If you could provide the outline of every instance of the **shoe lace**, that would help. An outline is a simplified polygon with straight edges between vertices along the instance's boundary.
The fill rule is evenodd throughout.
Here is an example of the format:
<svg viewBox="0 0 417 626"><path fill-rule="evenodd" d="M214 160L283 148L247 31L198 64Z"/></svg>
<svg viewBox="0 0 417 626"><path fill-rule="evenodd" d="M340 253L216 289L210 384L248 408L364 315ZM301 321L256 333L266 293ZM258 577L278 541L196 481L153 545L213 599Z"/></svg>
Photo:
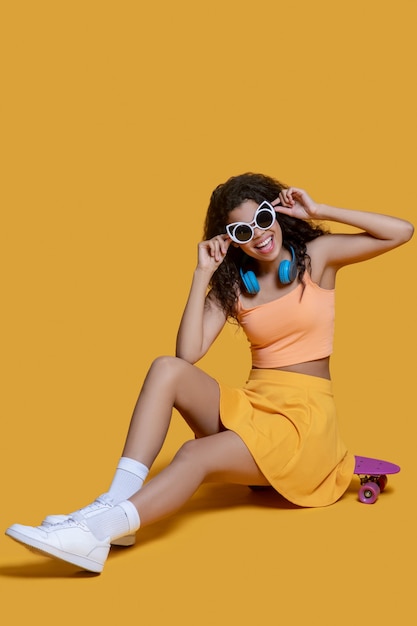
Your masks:
<svg viewBox="0 0 417 626"><path fill-rule="evenodd" d="M75 512L76 514L80 513L80 514L85 516L96 511L100 509L111 507L111 503L103 496L99 496L98 498L88 505L85 506Z"/></svg>
<svg viewBox="0 0 417 626"><path fill-rule="evenodd" d="M52 532L60 529L67 528L80 527L85 528L86 526L85 519L79 513L75 512L71 516L64 520L60 522L53 524L49 524L47 530Z"/></svg>

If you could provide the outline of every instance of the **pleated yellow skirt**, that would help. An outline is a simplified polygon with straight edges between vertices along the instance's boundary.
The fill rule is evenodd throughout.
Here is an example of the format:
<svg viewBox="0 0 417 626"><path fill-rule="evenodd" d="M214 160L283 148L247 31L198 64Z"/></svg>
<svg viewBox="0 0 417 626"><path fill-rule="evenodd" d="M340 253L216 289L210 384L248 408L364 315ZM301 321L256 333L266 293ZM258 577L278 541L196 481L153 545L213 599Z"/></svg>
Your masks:
<svg viewBox="0 0 417 626"><path fill-rule="evenodd" d="M222 422L226 428L236 432L246 444L261 471L273 487L288 500L300 506L317 507L330 505L341 497L351 482L354 468L354 456L349 453L340 435L332 389L331 381L318 377L277 370L253 369L243 389L233 388L220 384L220 413Z"/></svg>

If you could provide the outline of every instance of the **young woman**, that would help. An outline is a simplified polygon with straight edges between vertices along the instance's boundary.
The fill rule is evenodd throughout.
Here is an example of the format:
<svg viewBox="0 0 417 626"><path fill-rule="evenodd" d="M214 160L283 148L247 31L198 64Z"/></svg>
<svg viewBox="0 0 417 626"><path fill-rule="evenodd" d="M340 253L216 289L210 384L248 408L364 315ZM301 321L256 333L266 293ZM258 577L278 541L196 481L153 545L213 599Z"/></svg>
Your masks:
<svg viewBox="0 0 417 626"><path fill-rule="evenodd" d="M198 261L177 338L176 357L161 357L152 363L135 407L123 452L110 489L91 504L68 515L48 516L38 528L13 524L5 533L28 547L94 572L102 572L111 544L132 544L138 527L150 524L178 510L205 481L220 481L257 486L271 485L294 504L312 507L329 505L342 496L351 481L355 461L339 435L328 365L333 341L335 277L341 267L377 256L410 240L414 228L409 222L387 215L342 209L315 203L304 190L286 186L265 175L245 174L231 178L213 191L206 219L205 240L198 245ZM229 318L238 320L250 341L253 367L242 390L225 387L193 365L206 353ZM196 436L182 446L171 463L142 487L148 473L165 440L173 407L182 415ZM357 234L329 234L316 224L331 220L358 228Z"/></svg>

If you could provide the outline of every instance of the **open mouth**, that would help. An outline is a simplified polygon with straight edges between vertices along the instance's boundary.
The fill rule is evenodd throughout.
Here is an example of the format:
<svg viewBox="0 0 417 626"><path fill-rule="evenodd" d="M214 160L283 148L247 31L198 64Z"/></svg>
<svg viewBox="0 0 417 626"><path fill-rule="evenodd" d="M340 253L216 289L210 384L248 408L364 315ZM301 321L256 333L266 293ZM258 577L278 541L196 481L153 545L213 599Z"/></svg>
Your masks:
<svg viewBox="0 0 417 626"><path fill-rule="evenodd" d="M262 242L255 246L256 249L263 253L271 252L269 251L272 250L274 244L272 235L270 235L262 241Z"/></svg>

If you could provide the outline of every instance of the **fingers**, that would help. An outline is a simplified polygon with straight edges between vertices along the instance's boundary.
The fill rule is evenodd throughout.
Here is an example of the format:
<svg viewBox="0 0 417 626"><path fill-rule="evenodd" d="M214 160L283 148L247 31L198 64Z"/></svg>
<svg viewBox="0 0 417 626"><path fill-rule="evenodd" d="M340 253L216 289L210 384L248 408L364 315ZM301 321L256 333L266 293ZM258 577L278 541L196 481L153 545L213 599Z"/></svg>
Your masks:
<svg viewBox="0 0 417 626"><path fill-rule="evenodd" d="M211 239L206 241L201 242L199 245L200 250L205 252L211 260L217 264L221 263L226 255L231 242L229 235L218 235Z"/></svg>
<svg viewBox="0 0 417 626"><path fill-rule="evenodd" d="M222 261L227 253L227 251L230 245L231 241L228 235L220 235L215 237L208 242L210 244L209 246L210 254L216 262Z"/></svg>
<svg viewBox="0 0 417 626"><path fill-rule="evenodd" d="M282 206L287 207L292 207L295 203L294 197L293 197L296 191L293 187L291 187L287 189L284 189L280 192L279 197Z"/></svg>

